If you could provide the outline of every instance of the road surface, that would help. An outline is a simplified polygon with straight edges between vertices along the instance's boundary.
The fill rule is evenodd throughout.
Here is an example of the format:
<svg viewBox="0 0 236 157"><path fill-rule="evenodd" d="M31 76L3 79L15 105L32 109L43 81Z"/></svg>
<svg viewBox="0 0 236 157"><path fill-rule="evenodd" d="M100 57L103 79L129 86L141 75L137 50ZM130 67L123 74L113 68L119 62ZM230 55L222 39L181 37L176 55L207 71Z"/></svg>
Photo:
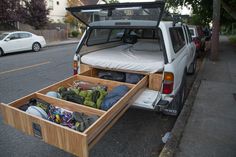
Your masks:
<svg viewBox="0 0 236 157"><path fill-rule="evenodd" d="M0 102L8 103L16 99L36 91L56 82L64 79L72 75L72 63L73 53L76 47L75 43L70 45L58 46L45 48L41 51L36 53L31 52L8 55L0 58ZM138 109L130 108L124 115L90 151L90 157L154 157L159 153L163 145L161 139L165 132L170 131L175 122L176 118L161 115L154 112ZM74 156L70 154L47 144L33 137L28 136L4 124L0 115L0 157L50 157L67 157ZM189 89L194 78L193 75L188 82Z"/></svg>

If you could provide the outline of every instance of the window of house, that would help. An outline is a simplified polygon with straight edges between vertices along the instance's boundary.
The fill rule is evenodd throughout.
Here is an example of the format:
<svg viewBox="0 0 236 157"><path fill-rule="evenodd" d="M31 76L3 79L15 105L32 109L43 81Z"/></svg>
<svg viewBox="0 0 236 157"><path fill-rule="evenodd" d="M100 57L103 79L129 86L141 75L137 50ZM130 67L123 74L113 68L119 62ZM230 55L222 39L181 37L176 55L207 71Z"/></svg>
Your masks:
<svg viewBox="0 0 236 157"><path fill-rule="evenodd" d="M49 0L48 3L48 8L51 10L53 10L53 0Z"/></svg>

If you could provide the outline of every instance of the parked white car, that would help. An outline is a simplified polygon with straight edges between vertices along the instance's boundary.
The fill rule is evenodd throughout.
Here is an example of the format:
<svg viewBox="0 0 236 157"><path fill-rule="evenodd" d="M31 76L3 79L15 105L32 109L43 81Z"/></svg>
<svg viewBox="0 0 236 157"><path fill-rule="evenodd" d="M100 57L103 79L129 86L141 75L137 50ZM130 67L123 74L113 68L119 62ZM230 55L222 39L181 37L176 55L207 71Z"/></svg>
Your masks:
<svg viewBox="0 0 236 157"><path fill-rule="evenodd" d="M7 32L0 35L0 56L2 56L5 54L14 52L23 51L32 50L36 52L40 51L40 49L46 46L46 42L43 36L39 36L29 32L21 31L18 31L14 32Z"/></svg>

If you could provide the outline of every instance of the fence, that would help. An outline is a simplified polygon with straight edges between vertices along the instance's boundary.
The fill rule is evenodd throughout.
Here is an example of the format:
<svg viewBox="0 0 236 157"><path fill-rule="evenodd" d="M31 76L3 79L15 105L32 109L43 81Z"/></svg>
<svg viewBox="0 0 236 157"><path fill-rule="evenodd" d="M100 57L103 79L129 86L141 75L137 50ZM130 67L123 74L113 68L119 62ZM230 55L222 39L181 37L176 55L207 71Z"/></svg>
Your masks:
<svg viewBox="0 0 236 157"><path fill-rule="evenodd" d="M53 30L52 26L51 29L40 30L36 30L31 27L30 25L19 23L19 28L18 26L19 30L24 31L28 31L33 33L37 35L44 36L44 37L47 42L60 41L68 39L68 34L67 27L62 27L60 26L60 28L62 28L63 29L58 29L59 27L55 27L57 26L55 25Z"/></svg>

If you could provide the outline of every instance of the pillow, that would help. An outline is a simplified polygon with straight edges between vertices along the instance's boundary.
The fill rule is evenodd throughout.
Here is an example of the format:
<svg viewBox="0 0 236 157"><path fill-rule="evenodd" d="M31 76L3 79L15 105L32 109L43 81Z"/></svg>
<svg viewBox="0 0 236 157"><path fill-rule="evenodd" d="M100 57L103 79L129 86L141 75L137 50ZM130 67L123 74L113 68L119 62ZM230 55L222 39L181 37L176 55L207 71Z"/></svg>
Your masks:
<svg viewBox="0 0 236 157"><path fill-rule="evenodd" d="M157 40L143 40L139 41L133 45L133 50L140 51L160 51L160 46Z"/></svg>

